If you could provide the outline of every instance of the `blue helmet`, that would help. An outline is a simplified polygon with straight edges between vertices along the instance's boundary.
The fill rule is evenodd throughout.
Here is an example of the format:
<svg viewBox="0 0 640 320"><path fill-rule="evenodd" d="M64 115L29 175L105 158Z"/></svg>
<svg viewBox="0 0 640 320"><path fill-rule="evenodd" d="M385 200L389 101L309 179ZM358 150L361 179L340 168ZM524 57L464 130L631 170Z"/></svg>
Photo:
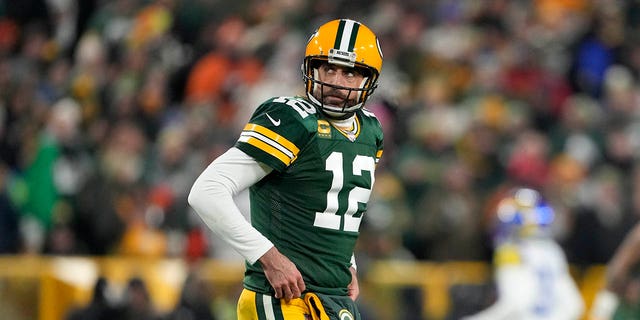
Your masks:
<svg viewBox="0 0 640 320"><path fill-rule="evenodd" d="M510 194L499 202L496 213L499 227L498 232L505 236L510 236L523 237L544 234L547 227L551 225L554 219L554 209L546 203L538 191L528 188L519 188L513 190Z"/></svg>

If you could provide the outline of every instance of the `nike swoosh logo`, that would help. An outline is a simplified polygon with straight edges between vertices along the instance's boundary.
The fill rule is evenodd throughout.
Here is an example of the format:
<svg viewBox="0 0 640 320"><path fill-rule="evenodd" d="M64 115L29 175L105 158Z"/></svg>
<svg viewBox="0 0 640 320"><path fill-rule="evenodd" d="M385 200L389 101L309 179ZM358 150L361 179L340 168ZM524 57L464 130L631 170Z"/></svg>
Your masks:
<svg viewBox="0 0 640 320"><path fill-rule="evenodd" d="M281 121L279 118L277 121L273 119L270 115L266 114L267 118L271 121L274 126L279 126L281 122Z"/></svg>

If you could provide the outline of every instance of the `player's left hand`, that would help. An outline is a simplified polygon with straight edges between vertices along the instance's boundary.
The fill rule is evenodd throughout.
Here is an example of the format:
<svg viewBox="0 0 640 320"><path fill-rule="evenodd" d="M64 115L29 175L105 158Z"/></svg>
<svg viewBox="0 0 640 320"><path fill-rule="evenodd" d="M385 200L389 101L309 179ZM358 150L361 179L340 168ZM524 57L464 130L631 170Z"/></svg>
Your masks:
<svg viewBox="0 0 640 320"><path fill-rule="evenodd" d="M352 274L352 280L350 284L348 286L348 296L354 301L356 300L359 295L359 286L356 271L352 266L350 270Z"/></svg>

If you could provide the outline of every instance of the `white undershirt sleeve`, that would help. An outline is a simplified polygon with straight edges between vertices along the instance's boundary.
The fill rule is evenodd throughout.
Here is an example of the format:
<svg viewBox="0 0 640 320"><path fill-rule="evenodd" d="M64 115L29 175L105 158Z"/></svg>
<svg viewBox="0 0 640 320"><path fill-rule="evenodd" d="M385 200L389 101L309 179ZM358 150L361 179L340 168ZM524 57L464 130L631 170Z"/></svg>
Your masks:
<svg viewBox="0 0 640 320"><path fill-rule="evenodd" d="M245 219L233 199L235 195L259 181L271 172L271 168L257 161L237 148L231 148L212 162L195 181L190 191L188 198L189 204L212 231L241 255L251 264L255 263L264 253L273 247L272 243Z"/></svg>

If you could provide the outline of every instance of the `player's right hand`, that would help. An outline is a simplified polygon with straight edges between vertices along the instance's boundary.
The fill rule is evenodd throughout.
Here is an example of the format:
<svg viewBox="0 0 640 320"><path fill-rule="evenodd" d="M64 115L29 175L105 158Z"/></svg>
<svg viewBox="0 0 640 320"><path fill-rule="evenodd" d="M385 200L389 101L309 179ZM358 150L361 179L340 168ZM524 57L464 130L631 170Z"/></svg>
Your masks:
<svg viewBox="0 0 640 320"><path fill-rule="evenodd" d="M275 291L275 298L289 300L300 297L305 289L305 285L301 274L298 270L295 264L273 247L264 254L259 260L262 266L267 279Z"/></svg>

